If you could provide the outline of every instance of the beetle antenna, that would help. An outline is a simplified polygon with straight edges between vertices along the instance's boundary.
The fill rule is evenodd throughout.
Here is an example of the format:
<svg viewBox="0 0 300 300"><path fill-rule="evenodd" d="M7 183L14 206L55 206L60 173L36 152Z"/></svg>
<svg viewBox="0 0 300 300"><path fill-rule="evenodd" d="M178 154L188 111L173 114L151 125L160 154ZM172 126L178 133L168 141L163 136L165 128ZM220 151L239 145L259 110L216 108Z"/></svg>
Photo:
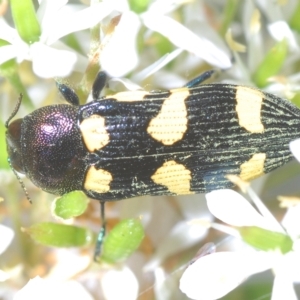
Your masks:
<svg viewBox="0 0 300 300"><path fill-rule="evenodd" d="M8 119L5 123L5 127L8 128L9 124L9 122L10 122L12 118L14 118L18 111L20 107L22 100L23 96L22 92L19 96L17 103L13 111Z"/></svg>
<svg viewBox="0 0 300 300"><path fill-rule="evenodd" d="M105 209L105 201L100 201L100 206L101 216L102 226L98 235L95 249L94 256L94 260L95 262L99 262L99 261L101 254L103 242L106 232L106 228Z"/></svg>
<svg viewBox="0 0 300 300"><path fill-rule="evenodd" d="M107 79L107 75L104 71L100 71L97 75L92 87L92 92L93 100L95 100L99 99L100 94L103 89L105 86Z"/></svg>
<svg viewBox="0 0 300 300"><path fill-rule="evenodd" d="M75 106L79 106L80 104L80 102L78 96L72 88L67 85L63 83L60 83L56 82L56 85L59 91L66 101L70 104Z"/></svg>
<svg viewBox="0 0 300 300"><path fill-rule="evenodd" d="M10 166L10 167L15 175L21 186L23 190L28 201L32 204L32 202L25 186L22 180L15 170L12 166L11 163L10 158L8 158L8 162Z"/></svg>
<svg viewBox="0 0 300 300"><path fill-rule="evenodd" d="M20 106L22 102L23 95L24 94L20 93L17 103L13 111L5 123L5 127L8 129L10 121L13 119L19 110ZM15 170L12 166L10 158L8 158L8 162L10 167L15 175L21 186L23 190L28 201L32 204L32 202L30 198L26 188L23 182Z"/></svg>

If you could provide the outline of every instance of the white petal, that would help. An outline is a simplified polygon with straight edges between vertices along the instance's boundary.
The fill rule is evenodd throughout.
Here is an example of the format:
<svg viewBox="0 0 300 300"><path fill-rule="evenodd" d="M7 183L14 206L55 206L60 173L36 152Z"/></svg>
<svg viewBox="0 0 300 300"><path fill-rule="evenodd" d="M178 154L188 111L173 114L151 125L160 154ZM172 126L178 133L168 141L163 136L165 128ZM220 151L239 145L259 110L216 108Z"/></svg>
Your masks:
<svg viewBox="0 0 300 300"><path fill-rule="evenodd" d="M282 10L281 6L277 3L272 1L265 0L261 0L257 2L258 9L265 15L267 23L276 21L277 20L283 19Z"/></svg>
<svg viewBox="0 0 300 300"><path fill-rule="evenodd" d="M129 5L128 0L104 0L101 2L108 3L113 6L115 11L122 13L126 12L130 10L130 6Z"/></svg>
<svg viewBox="0 0 300 300"><path fill-rule="evenodd" d="M171 18L167 16L158 15L149 13L146 13L142 15L145 26L152 30L160 33L169 39L172 43L178 47L186 50L200 57L208 62L213 65L222 68L228 68L232 65L229 56L210 41L208 39L198 36L178 22Z"/></svg>
<svg viewBox="0 0 300 300"><path fill-rule="evenodd" d="M0 254L4 252L11 243L14 236L14 231L10 228L1 224L0 225L0 235L1 239L0 248Z"/></svg>
<svg viewBox="0 0 300 300"><path fill-rule="evenodd" d="M70 74L76 62L77 58L75 53L69 51L63 50L58 50L47 46L41 43L34 43L30 48L33 65L33 69L34 73L41 77L46 78L60 77L64 77Z"/></svg>
<svg viewBox="0 0 300 300"><path fill-rule="evenodd" d="M192 299L202 300L219 299L234 289L240 284L249 276L253 274L264 270L260 264L260 258L256 263L256 258L261 257L257 251L249 255L249 253L219 252L204 256L188 267L180 279L180 290ZM264 264L265 270L270 266Z"/></svg>
<svg viewBox="0 0 300 300"><path fill-rule="evenodd" d="M294 51L299 51L299 47L296 40L295 41L295 37L288 24L284 21L278 21L268 25L268 28L271 34L277 41L281 41L285 38L287 41L290 48Z"/></svg>
<svg viewBox="0 0 300 300"><path fill-rule="evenodd" d="M253 73L258 67L258 66L263 59L265 54L264 51L261 51L265 42L262 33L260 29L260 20L256 19L255 21L253 17L259 13L255 4L251 1L246 1L242 7L242 14L241 16L243 33L241 34L246 38L247 52L246 61L247 67L247 72L245 70L243 71L246 75L249 71L249 73ZM250 78L250 74L249 74L249 78L247 81L251 82Z"/></svg>
<svg viewBox="0 0 300 300"><path fill-rule="evenodd" d="M94 300L94 299L90 294L80 283L75 281L76 280L68 280L70 281L62 282L55 291L56 300L57 299L63 299L82 300ZM51 299L55 299L54 297Z"/></svg>
<svg viewBox="0 0 300 300"><path fill-rule="evenodd" d="M14 300L24 300L26 299L37 300L38 294L41 293L45 286L43 279L38 276L33 279L30 279L28 283L20 290L17 292L14 298ZM44 292L45 294L48 292L45 288ZM44 294L39 295L43 298Z"/></svg>
<svg viewBox="0 0 300 300"><path fill-rule="evenodd" d="M94 300L91 296L85 289L81 284L75 281L57 282L49 280L45 280L39 277L34 277L36 278L30 280L20 291L15 294L14 300L24 300L28 299L33 300L39 300L41 299L46 300L61 299L84 300Z"/></svg>
<svg viewBox="0 0 300 300"><path fill-rule="evenodd" d="M74 252L69 249L57 249L56 254L56 263L50 270L47 275L47 279L64 280L71 278L87 269L91 262L91 256L87 254L88 255L81 255L75 250Z"/></svg>
<svg viewBox="0 0 300 300"><path fill-rule="evenodd" d="M298 140L291 141L289 145L291 151L294 156L298 161L299 163L300 161L300 139L296 139Z"/></svg>
<svg viewBox="0 0 300 300"><path fill-rule="evenodd" d="M0 47L1 52L0 57L0 63L2 63L12 58L16 57L18 62L22 62L24 59L28 59L29 49L29 48L28 44L23 41L16 30L8 25L4 19L0 18L0 39L2 39L6 41L11 45Z"/></svg>
<svg viewBox="0 0 300 300"><path fill-rule="evenodd" d="M90 7L81 10L76 12L70 13L63 12L56 16L55 20L53 20L49 26L43 28L43 33L41 39L43 41L50 45L62 37L74 32L90 28L94 26L98 23L109 14L113 11L113 6L106 2L107 3L99 3L95 4Z"/></svg>
<svg viewBox="0 0 300 300"><path fill-rule="evenodd" d="M210 211L213 215L222 221L228 224L235 226L261 226L266 227L267 225L265 220L242 195L232 190L228 189L218 190L206 194L207 204Z"/></svg>
<svg viewBox="0 0 300 300"><path fill-rule="evenodd" d="M272 291L272 295L271 300L280 300L284 299L293 300L298 300L298 298L295 292L294 288L293 283L288 275L289 274L280 274L275 277Z"/></svg>
<svg viewBox="0 0 300 300"><path fill-rule="evenodd" d="M129 79L125 78L120 78L116 77L109 80L108 85L109 89L110 89L113 91L123 91L121 90L132 91L143 90L143 88L134 82Z"/></svg>
<svg viewBox="0 0 300 300"><path fill-rule="evenodd" d="M17 57L18 49L13 45L6 45L8 46L4 46L0 47L0 64L1 64L13 58Z"/></svg>
<svg viewBox="0 0 300 300"><path fill-rule="evenodd" d="M135 276L131 270L127 267L123 267L122 269L109 270L102 278L101 283L105 299L114 300L124 299L131 300L135 300L138 295L138 282Z"/></svg>
<svg viewBox="0 0 300 300"><path fill-rule="evenodd" d="M141 82L142 81L156 72L161 69L171 61L176 58L179 54L181 54L183 50L181 49L177 49L170 53L168 53L166 54L157 61L152 64L148 66L144 69L138 73L133 76L135 77L131 78L135 81Z"/></svg>
<svg viewBox="0 0 300 300"><path fill-rule="evenodd" d="M81 54L74 51L75 50L65 44L59 40L53 44L52 43L51 48L68 51L68 52L75 53L76 55L76 59L77 59L75 64L73 67L73 71L76 71L82 73L86 68L89 62L89 61L86 55ZM84 34L83 36L85 36Z"/></svg>
<svg viewBox="0 0 300 300"><path fill-rule="evenodd" d="M194 222L180 221L182 222L177 223L170 233L158 246L156 250L155 254L153 258L144 268L145 271L153 270L163 261L168 257L172 255L190 247L196 244L206 236L208 229L198 223ZM173 246L176 245L176 247Z"/></svg>
<svg viewBox="0 0 300 300"><path fill-rule="evenodd" d="M152 85L162 87L162 89L169 90L174 88L183 87L187 82L186 78L185 78L181 76L173 70L162 69L157 72L153 74L152 81ZM196 218L196 211L194 207L192 210L189 210L194 214L194 218ZM205 204L206 208L207 208L206 202ZM188 67L185 69L189 69ZM184 64L186 68L186 66L184 63L183 66ZM186 204L186 200L185 203L183 204ZM135 78L135 77L136 76L132 77ZM196 195L199 196L199 194Z"/></svg>
<svg viewBox="0 0 300 300"><path fill-rule="evenodd" d="M8 25L4 18L0 18L0 29L1 27L0 34L0 39L2 39L9 42L9 43L13 44L17 41L15 40L21 40L17 31L17 30Z"/></svg>
<svg viewBox="0 0 300 300"><path fill-rule="evenodd" d="M282 275L280 274L285 274L286 279L289 279L289 281L294 282L300 282L300 255L299 251L291 251L284 255L285 256L280 256L273 267L273 269L274 273L280 277Z"/></svg>
<svg viewBox="0 0 300 300"><path fill-rule="evenodd" d="M153 14L166 14L171 12L178 8L182 5L187 3L187 1L185 0L168 0L160 1L162 0L158 0L150 2L150 4L147 11L152 13Z"/></svg>
<svg viewBox="0 0 300 300"><path fill-rule="evenodd" d="M40 5L37 11L37 17L41 27L43 31L46 25L47 26L51 26L51 22L53 24L57 13L60 9L68 3L68 0L54 0L56 1L50 0L40 0L39 3Z"/></svg>
<svg viewBox="0 0 300 300"><path fill-rule="evenodd" d="M138 16L132 12L126 12L122 14L121 19L119 23L116 27L114 33L105 46L100 56L100 63L103 69L112 76L120 77L126 74L135 68L138 62L138 56L136 46L136 39L139 29L141 25Z"/></svg>
<svg viewBox="0 0 300 300"><path fill-rule="evenodd" d="M9 274L5 272L2 270L0 270L0 282L4 282L10 278Z"/></svg>

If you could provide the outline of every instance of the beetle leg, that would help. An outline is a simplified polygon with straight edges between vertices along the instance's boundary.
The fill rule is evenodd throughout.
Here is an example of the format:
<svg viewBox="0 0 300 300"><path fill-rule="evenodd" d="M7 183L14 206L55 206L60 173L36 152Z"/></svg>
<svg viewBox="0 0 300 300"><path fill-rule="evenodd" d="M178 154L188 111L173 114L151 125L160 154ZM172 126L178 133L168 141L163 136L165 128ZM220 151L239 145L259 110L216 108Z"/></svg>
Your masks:
<svg viewBox="0 0 300 300"><path fill-rule="evenodd" d="M95 262L99 262L102 250L102 246L104 238L106 234L106 228L105 209L105 201L100 201L101 216L102 226L98 235L95 249L94 254L94 260Z"/></svg>

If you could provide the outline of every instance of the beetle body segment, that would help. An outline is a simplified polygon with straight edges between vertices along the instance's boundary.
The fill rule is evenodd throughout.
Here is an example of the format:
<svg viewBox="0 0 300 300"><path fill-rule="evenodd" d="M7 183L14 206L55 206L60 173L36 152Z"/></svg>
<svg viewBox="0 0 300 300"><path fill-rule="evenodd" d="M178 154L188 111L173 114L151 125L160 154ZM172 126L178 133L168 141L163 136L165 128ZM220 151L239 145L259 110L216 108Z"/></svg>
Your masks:
<svg viewBox="0 0 300 300"><path fill-rule="evenodd" d="M103 201L111 201L145 195L171 195L200 193L233 186L225 176L229 174L235 174L246 180L250 180L270 171L288 162L292 157L289 148L289 141L300 137L300 110L287 101L275 96L252 88L225 84L210 84L192 87L186 87L163 92L127 92L101 98L81 106L55 105L41 108L22 119L19 149L12 143L13 137L12 130L14 122L9 125L7 137L9 155L16 165L23 164L18 169L23 171L37 186L50 193L61 194L75 190L83 190L89 197Z"/></svg>

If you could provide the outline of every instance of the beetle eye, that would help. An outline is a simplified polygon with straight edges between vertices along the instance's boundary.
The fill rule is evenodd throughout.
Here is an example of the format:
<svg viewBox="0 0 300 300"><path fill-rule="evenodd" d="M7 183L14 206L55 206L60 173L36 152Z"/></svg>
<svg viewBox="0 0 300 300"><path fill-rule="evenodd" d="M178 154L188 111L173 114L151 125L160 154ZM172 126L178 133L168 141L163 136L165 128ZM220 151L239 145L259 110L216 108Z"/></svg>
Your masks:
<svg viewBox="0 0 300 300"><path fill-rule="evenodd" d="M25 174L22 161L21 142L21 130L22 120L24 119L17 119L9 124L6 134L7 149L11 165L16 171Z"/></svg>

